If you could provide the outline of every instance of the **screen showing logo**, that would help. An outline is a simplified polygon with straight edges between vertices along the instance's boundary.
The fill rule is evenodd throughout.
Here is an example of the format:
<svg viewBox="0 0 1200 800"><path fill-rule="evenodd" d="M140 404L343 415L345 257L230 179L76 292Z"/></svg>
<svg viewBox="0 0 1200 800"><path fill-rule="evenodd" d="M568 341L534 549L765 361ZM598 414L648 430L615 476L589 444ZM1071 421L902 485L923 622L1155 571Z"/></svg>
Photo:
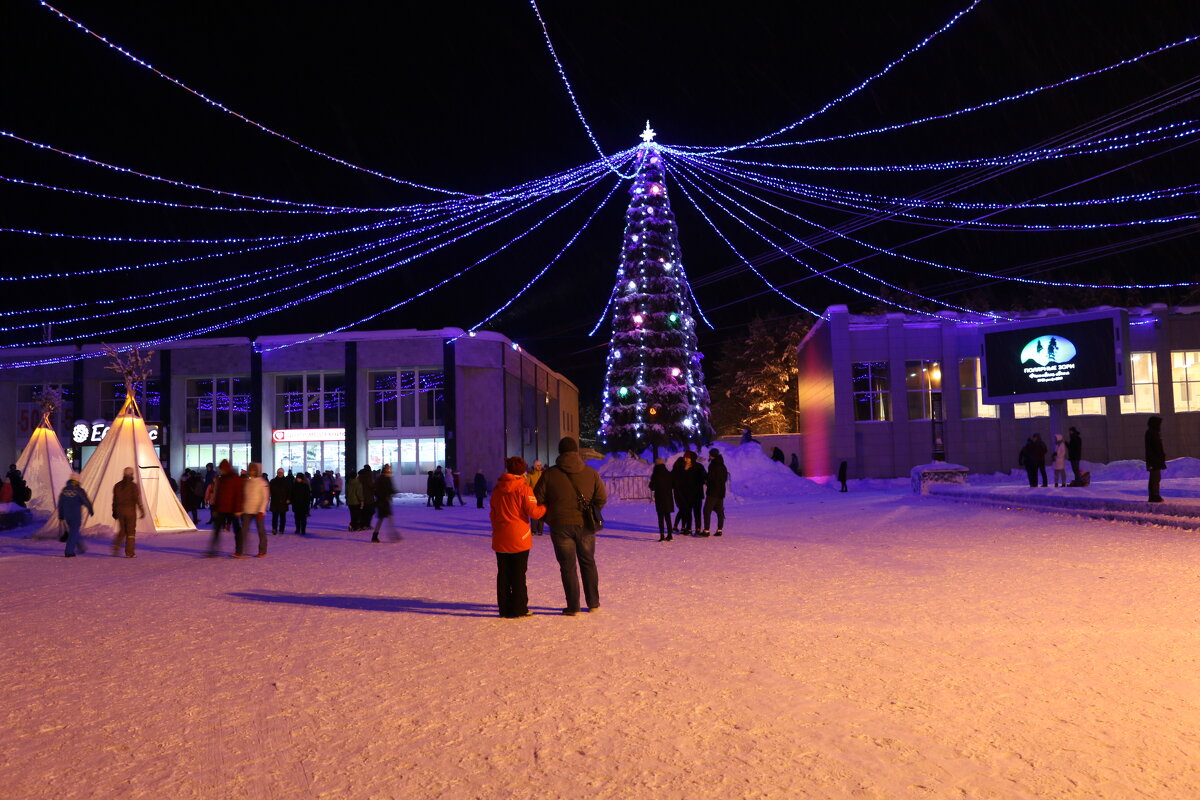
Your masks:
<svg viewBox="0 0 1200 800"><path fill-rule="evenodd" d="M1096 312L1078 316L1047 320L1035 319L1020 324L1004 325L982 332L985 373L985 400L991 402L1012 399L1019 402L1048 398L1088 397L1121 393L1125 383L1125 370L1119 349L1121 321L1107 312Z"/></svg>
<svg viewBox="0 0 1200 800"><path fill-rule="evenodd" d="M1060 335L1049 334L1034 338L1027 343L1022 350L1020 357L1024 373L1033 381L1040 384L1061 382L1070 375L1075 366L1072 362L1077 353L1077 349L1071 341Z"/></svg>

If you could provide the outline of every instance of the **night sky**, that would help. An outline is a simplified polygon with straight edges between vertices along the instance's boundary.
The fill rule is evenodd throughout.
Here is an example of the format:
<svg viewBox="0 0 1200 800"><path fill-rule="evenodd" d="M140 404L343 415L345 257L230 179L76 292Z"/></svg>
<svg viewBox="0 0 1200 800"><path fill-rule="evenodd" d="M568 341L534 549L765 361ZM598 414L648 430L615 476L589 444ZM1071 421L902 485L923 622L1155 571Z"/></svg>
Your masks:
<svg viewBox="0 0 1200 800"><path fill-rule="evenodd" d="M459 4L326 4L323 10L289 2L63 3L57 7L162 70L242 113L315 148L397 177L471 193L495 190L591 161L597 156L567 98L530 5L520 0ZM584 111L606 153L634 146L647 118L667 146L726 145L746 142L801 118L883 67L966 5L966 1L702 4L679 2L546 2L540 7ZM444 199L332 164L228 116L122 57L32 0L13 0L0 27L5 131L137 170L244 193L318 203L379 207ZM1096 3L1079 0L985 1L958 24L870 87L784 139L834 135L940 113L1074 75L1200 32L1200 8L1193 2ZM1030 149L1106 118L1114 135L1200 117L1197 42L1083 82L954 120L837 143L730 153L733 157L793 164L893 164L1005 154ZM1069 281L1195 280L1195 221L1081 232L946 232L892 220L854 234L879 246L905 245L910 254L985 271ZM227 321L230 335L324 332L412 295L507 241L558 203L495 226L432 257L290 310L238 325L238 318L273 301L252 299L258 289L287 287L285 278L166 308L53 328L53 336L76 336L183 312L189 319L97 338L118 342L172 335ZM1021 167L983 181L984 172L848 173L773 171L774 175L848 189L909 196L964 176L975 182L950 198L1013 203L1048 193L1062 201L1135 192L1198 181L1195 135L1114 153ZM620 250L625 194L621 191L542 281L491 324L591 392L601 384L607 334L587 338L609 295ZM262 236L329 230L381 217L236 214L156 208L1 184L2 226L48 231L149 237ZM608 181L500 258L423 299L367 324L372 328L471 326L509 298L565 243L612 184ZM710 358L753 317L803 313L765 289L671 185L685 263L699 299L717 328L700 336ZM31 280L8 285L0 309L21 310L162 289L257 271L329 252L334 245L316 244L98 278ZM0 175L92 191L211 205L242 203L113 173L0 138ZM68 241L2 233L5 275L138 263L210 252L214 247ZM806 272L720 212L705 208L736 247L798 301L819 311L832 302L868 310L876 303ZM877 256L855 266L940 299L969 306L985 283ZM1192 195L1171 201L1051 212L1008 212L993 219L1019 223L1116 221L1196 211ZM830 227L856 220L841 209L800 206L789 205ZM1188 289L1141 291L1131 300L1200 303ZM994 303L1036 304L1036 291L990 286ZM860 258L865 251L836 242L827 248L834 261ZM880 287L842 268L832 274L870 293ZM6 342L26 342L38 332L4 332ZM3 318L32 323L64 314Z"/></svg>

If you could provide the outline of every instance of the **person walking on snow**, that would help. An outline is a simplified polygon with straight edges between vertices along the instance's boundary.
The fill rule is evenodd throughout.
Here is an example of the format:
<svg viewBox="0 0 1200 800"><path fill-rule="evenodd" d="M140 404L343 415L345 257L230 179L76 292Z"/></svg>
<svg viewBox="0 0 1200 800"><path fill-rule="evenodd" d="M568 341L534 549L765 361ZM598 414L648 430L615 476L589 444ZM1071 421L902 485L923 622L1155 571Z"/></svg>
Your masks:
<svg viewBox="0 0 1200 800"><path fill-rule="evenodd" d="M364 531L371 528L371 522L375 512L375 488L376 477L369 465L365 465L357 472L362 495L362 509L357 530Z"/></svg>
<svg viewBox="0 0 1200 800"><path fill-rule="evenodd" d="M578 452L578 441L568 436L560 440L558 448L560 454L554 468L546 470L535 491L538 504L547 506L545 518L549 525L567 604L561 613L574 617L580 610L580 580L582 576L584 598L590 613L600 608L595 551L596 531L585 528L582 504L587 502L598 513L606 501L606 489L598 473L584 463Z"/></svg>
<svg viewBox="0 0 1200 800"><path fill-rule="evenodd" d="M345 488L346 500L346 505L349 512L349 521L348 530L354 532L360 530L360 521L363 505L363 495L360 481L357 474L351 471Z"/></svg>
<svg viewBox="0 0 1200 800"><path fill-rule="evenodd" d="M374 493L378 517L373 533L372 542L380 542L379 534L382 526L390 541L399 541L401 537L395 528L393 519L392 498L395 493L392 477L392 466L388 464L383 467L374 487Z"/></svg>
<svg viewBox="0 0 1200 800"><path fill-rule="evenodd" d="M703 511L704 515L704 523L703 536L709 536L712 514L715 510L717 517L717 526L714 536L722 536L725 518L724 504L727 485L730 479L729 473L719 449L713 448L709 450L710 462L706 480L706 494Z"/></svg>
<svg viewBox="0 0 1200 800"><path fill-rule="evenodd" d="M243 485L240 477L226 458L219 463L219 474L213 485L213 497L211 508L213 521L212 534L208 553L208 557L217 557L220 533L227 524L232 524L242 512L243 494ZM242 528L239 526L234 528L235 550L233 557L238 558L244 557L244 537Z"/></svg>
<svg viewBox="0 0 1200 800"><path fill-rule="evenodd" d="M114 485L112 513L118 522L118 532L112 544L112 555L117 556L123 541L126 558L135 558L136 519L144 518L145 510L138 485L134 480L134 471L132 467L125 467L121 481Z"/></svg>
<svg viewBox="0 0 1200 800"><path fill-rule="evenodd" d="M1067 486L1066 475L1066 465L1068 450L1062 434L1055 434L1055 445L1052 463L1054 474L1054 487Z"/></svg>
<svg viewBox="0 0 1200 800"><path fill-rule="evenodd" d="M672 515L674 511L672 475L667 468L663 459L655 459L655 465L652 472L649 484L656 510L660 535L659 542L673 540L673 534Z"/></svg>
<svg viewBox="0 0 1200 800"><path fill-rule="evenodd" d="M264 518L270 502L270 485L261 473L261 463L253 462L248 465L248 474L244 480L243 496L242 528L245 536L249 533L252 522L256 523L259 540L257 557L262 558L267 555L267 535L265 529Z"/></svg>
<svg viewBox="0 0 1200 800"><path fill-rule="evenodd" d="M541 518L546 512L546 507L538 504L526 478L526 464L520 456L506 458L506 472L499 478L490 500L490 520L492 527L492 548L495 552L497 563L497 599L499 615L505 618L519 618L533 615L528 606L528 594L526 582L527 565L532 544L531 519Z"/></svg>
<svg viewBox="0 0 1200 800"><path fill-rule="evenodd" d="M60 519L67 525L67 538L65 552L65 557L76 557L76 551L87 552L81 537L82 509L86 508L89 514L94 514L92 503L80 484L81 479L79 473L72 473L58 498L58 511Z"/></svg>

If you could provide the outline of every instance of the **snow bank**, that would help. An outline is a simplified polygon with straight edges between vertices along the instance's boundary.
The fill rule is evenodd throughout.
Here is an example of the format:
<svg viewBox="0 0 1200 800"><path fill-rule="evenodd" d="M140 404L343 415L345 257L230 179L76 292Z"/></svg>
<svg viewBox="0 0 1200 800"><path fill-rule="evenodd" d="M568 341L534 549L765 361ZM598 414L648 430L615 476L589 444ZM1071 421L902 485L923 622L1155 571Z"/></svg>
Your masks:
<svg viewBox="0 0 1200 800"><path fill-rule="evenodd" d="M715 448L720 452L730 473L731 482L729 496L733 498L755 498L803 494L825 494L828 490L810 480L797 476L784 464L771 460L757 443L738 445L717 441L711 447L693 449L707 469L709 450ZM648 451L636 457L625 454L611 454L602 460L592 460L587 463L597 469L602 478L624 476L649 476L653 468L652 453ZM682 455L684 450L662 456L669 470Z"/></svg>

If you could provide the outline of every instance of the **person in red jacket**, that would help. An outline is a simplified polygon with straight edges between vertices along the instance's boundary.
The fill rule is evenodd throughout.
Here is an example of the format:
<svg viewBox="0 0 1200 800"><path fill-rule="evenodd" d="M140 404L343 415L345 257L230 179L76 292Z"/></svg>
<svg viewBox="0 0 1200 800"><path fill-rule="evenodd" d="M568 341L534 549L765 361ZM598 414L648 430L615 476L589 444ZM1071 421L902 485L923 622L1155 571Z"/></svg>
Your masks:
<svg viewBox="0 0 1200 800"><path fill-rule="evenodd" d="M218 544L221 530L227 524L235 523L243 508L243 483L240 477L233 469L228 460L221 460L219 467L219 475L214 483L213 496L211 507L213 518L213 530L208 557L218 556ZM235 552L232 557L244 558L244 536L241 527L237 525L234 529L235 541Z"/></svg>
<svg viewBox="0 0 1200 800"><path fill-rule="evenodd" d="M532 546L531 519L540 519L546 512L546 507L538 504L526 479L527 465L520 456L506 458L506 473L499 478L490 498L490 519L492 526L492 547L496 554L497 564L497 588L499 615L506 618L516 618L529 616L526 576L529 554Z"/></svg>

